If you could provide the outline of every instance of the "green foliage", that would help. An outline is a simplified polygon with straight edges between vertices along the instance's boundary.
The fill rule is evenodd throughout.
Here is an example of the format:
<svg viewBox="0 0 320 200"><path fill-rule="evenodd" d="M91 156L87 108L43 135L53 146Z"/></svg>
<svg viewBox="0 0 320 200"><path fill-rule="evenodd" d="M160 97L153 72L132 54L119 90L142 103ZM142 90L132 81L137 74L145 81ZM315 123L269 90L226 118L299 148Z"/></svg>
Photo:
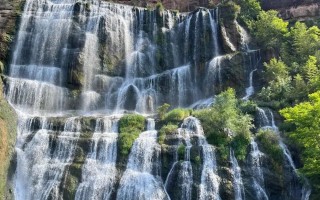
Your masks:
<svg viewBox="0 0 320 200"><path fill-rule="evenodd" d="M161 106L157 108L157 112L160 120L163 120L166 113L170 106L170 105L166 103Z"/></svg>
<svg viewBox="0 0 320 200"><path fill-rule="evenodd" d="M178 147L177 151L179 160L184 160L185 151L185 147L186 148L184 144L180 144Z"/></svg>
<svg viewBox="0 0 320 200"><path fill-rule="evenodd" d="M240 12L241 7L232 1L227 1L220 5L221 12L220 13L220 18L221 18L226 22L235 20L238 16Z"/></svg>
<svg viewBox="0 0 320 200"><path fill-rule="evenodd" d="M320 133L319 135L320 129L320 91L314 93L309 95L309 100L301 103L295 106L290 108L286 108L280 111L280 113L285 119L285 124L288 126L295 127L290 131L288 133L289 137L295 141L299 145L302 150L303 167L301 171L308 177L310 177L313 181L313 187L320 187L320 179L315 180L311 177L320 177Z"/></svg>
<svg viewBox="0 0 320 200"><path fill-rule="evenodd" d="M254 101L248 100L244 101L240 101L238 106L242 113L249 114L255 115L253 114L255 114L257 109L257 105Z"/></svg>
<svg viewBox="0 0 320 200"><path fill-rule="evenodd" d="M236 3L241 6L241 11L239 17L240 20L248 26L251 22L252 20L256 20L257 18L257 17L261 11L262 10L260 4L257 0L236 0Z"/></svg>
<svg viewBox="0 0 320 200"><path fill-rule="evenodd" d="M144 130L145 124L145 119L143 116L136 114L130 114L123 116L119 121L119 131L120 133L127 132L137 131L140 132Z"/></svg>
<svg viewBox="0 0 320 200"><path fill-rule="evenodd" d="M292 86L292 79L289 75L288 68L285 63L281 60L276 60L278 59L272 58L269 63L264 63L265 68L265 79L269 82L267 87L263 87L261 91L258 95L259 99L263 101L269 102L274 101L278 101L278 105L274 108L282 107L287 105L287 102L291 102L292 100L291 95L292 97L292 92L294 89Z"/></svg>
<svg viewBox="0 0 320 200"><path fill-rule="evenodd" d="M288 54L292 54L292 60L296 60L299 63L303 63L307 61L309 56L311 55L315 55L315 53L320 47L320 30L319 28L315 26L308 28L307 27L304 23L298 22L290 29L289 38L289 44L290 48Z"/></svg>
<svg viewBox="0 0 320 200"><path fill-rule="evenodd" d="M123 157L128 155L133 144L136 138L137 139L138 138L140 133L144 130L145 124L145 119L143 116L135 114L130 114L122 117L119 121L119 141L118 139L119 145L120 153Z"/></svg>
<svg viewBox="0 0 320 200"><path fill-rule="evenodd" d="M257 138L262 147L262 151L268 155L272 163L273 168L278 171L279 171L283 163L283 152L279 144L279 138L278 134L271 130L267 129L268 130L259 130L258 135L257 133Z"/></svg>
<svg viewBox="0 0 320 200"><path fill-rule="evenodd" d="M232 146L235 153L235 156L240 160L244 160L246 158L247 152L247 148L250 143L250 138L251 138L249 133L248 132L242 133L241 132L234 137L232 142L231 145Z"/></svg>
<svg viewBox="0 0 320 200"><path fill-rule="evenodd" d="M190 116L191 112L191 110L189 109L177 108L173 110L172 110L169 112L165 114L163 121L165 121L167 123L178 123L187 117Z"/></svg>
<svg viewBox="0 0 320 200"><path fill-rule="evenodd" d="M166 125L162 127L159 131L158 143L161 145L163 144L165 139L166 135L173 134L178 128L178 126L176 125L168 124L170 125Z"/></svg>
<svg viewBox="0 0 320 200"><path fill-rule="evenodd" d="M264 63L264 65L266 69L265 76L267 81L271 81L277 79L284 79L288 77L288 68L285 63L281 60L278 60L274 58L272 59L271 59L269 63Z"/></svg>
<svg viewBox="0 0 320 200"><path fill-rule="evenodd" d="M228 154L228 147L234 140L234 145L236 148L236 154L238 159L243 159L244 151L243 149L246 149L248 143L245 141L247 137L250 137L250 130L253 126L251 122L252 118L248 115L243 114L241 111L233 89L229 89L216 96L214 105L211 108L194 111L193 115L194 115L200 120L209 143L216 146L222 158L226 159Z"/></svg>
<svg viewBox="0 0 320 200"><path fill-rule="evenodd" d="M195 164L199 166L201 165L201 159L199 155L195 157L194 160Z"/></svg>
<svg viewBox="0 0 320 200"><path fill-rule="evenodd" d="M158 1L156 5L156 9L159 11L163 11L165 8L161 2L162 1Z"/></svg>
<svg viewBox="0 0 320 200"><path fill-rule="evenodd" d="M278 15L277 11L271 10L269 11L261 11L258 16L256 21L251 21L249 27L251 31L251 32L255 37L258 43L267 48L277 48L284 40L284 36L288 31L288 22L283 21L282 19L277 16Z"/></svg>

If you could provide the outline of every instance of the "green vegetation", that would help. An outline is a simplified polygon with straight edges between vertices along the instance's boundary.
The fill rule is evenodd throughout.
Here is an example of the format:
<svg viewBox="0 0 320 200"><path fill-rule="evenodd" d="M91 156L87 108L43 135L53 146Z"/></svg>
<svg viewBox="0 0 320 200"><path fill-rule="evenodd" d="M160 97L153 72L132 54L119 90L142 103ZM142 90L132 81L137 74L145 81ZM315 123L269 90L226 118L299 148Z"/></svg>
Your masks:
<svg viewBox="0 0 320 200"><path fill-rule="evenodd" d="M265 47L266 48L271 48L276 49L284 40L285 36L288 32L288 22L286 22L281 19L277 16L277 11L269 10L271 11L260 11L256 21L252 21L249 25L249 27L252 33L257 40L258 44Z"/></svg>
<svg viewBox="0 0 320 200"><path fill-rule="evenodd" d="M277 11L262 11L259 7L257 0L240 0L236 2L242 7L239 17L241 21L245 24L253 36L255 41L268 56L268 60L264 63L264 74L263 74L265 85L256 97L256 101L261 105L271 107L276 110L281 110L280 112L285 119L285 123L281 126L290 139L291 145L295 146L297 150L301 151L301 158L303 162L303 166L301 170L311 181L313 189L310 199L320 199L320 183L319 136L320 128L317 122L320 120L320 29L312 23L308 23L298 22L290 24L279 18ZM273 166L280 166L282 161L282 153L278 143L278 136L268 130L258 132L258 138L263 149L272 158Z"/></svg>
<svg viewBox="0 0 320 200"><path fill-rule="evenodd" d="M311 181L313 186L313 190L315 194L319 199L320 195L320 133L320 123L319 125L320 117L320 91L309 95L309 100L301 103L295 106L290 108L286 108L280 111L281 115L285 118L285 123L287 127L291 127L291 130L287 130L288 136L301 148L302 154L303 167L301 170Z"/></svg>
<svg viewBox="0 0 320 200"><path fill-rule="evenodd" d="M159 0L156 5L156 9L159 11L163 11L165 8L161 2Z"/></svg>
<svg viewBox="0 0 320 200"><path fill-rule="evenodd" d="M241 160L245 159L246 153L246 149L250 141L250 129L253 127L252 122L252 118L248 115L242 113L239 107L239 103L236 98L234 89L229 89L216 96L215 100L215 104L210 108L196 111L193 113L201 122L208 141L211 144L216 146L222 157L222 158L227 159L228 153L229 152L227 147L231 145L234 148L236 157Z"/></svg>
<svg viewBox="0 0 320 200"><path fill-rule="evenodd" d="M119 145L120 153L123 157L128 155L135 140L136 139L138 138L140 133L144 130L145 124L145 119L143 116L135 114L130 114L122 117L119 122L119 134L120 132L118 143L119 141Z"/></svg>
<svg viewBox="0 0 320 200"><path fill-rule="evenodd" d="M177 125L169 124L170 125L166 125L162 127L159 131L158 143L161 145L163 144L165 139L166 135L173 134L178 128L178 126Z"/></svg>
<svg viewBox="0 0 320 200"><path fill-rule="evenodd" d="M262 10L259 2L255 0L236 0L236 2L239 6L240 4L241 9L239 17L240 21L241 22L248 26L252 20L256 20L257 18L257 17L261 11Z"/></svg>
<svg viewBox="0 0 320 200"><path fill-rule="evenodd" d="M165 115L167 112L170 106L170 105L166 103L164 104L158 108L157 109L158 116L160 120L163 120L165 116Z"/></svg>
<svg viewBox="0 0 320 200"><path fill-rule="evenodd" d="M231 21L235 20L238 16L240 12L241 7L232 1L226 1L228 2L224 2L221 6L220 4L220 10L221 8L222 12L220 12L220 18L221 18L225 21L223 22Z"/></svg>
<svg viewBox="0 0 320 200"><path fill-rule="evenodd" d="M179 160L184 160L185 151L185 147L186 148L184 144L180 144L177 150Z"/></svg>
<svg viewBox="0 0 320 200"><path fill-rule="evenodd" d="M280 146L279 145L279 136L274 131L267 129L269 130L260 130L257 135L257 138L261 146L262 151L268 155L272 165L275 170L280 171L283 163L283 152Z"/></svg>
<svg viewBox="0 0 320 200"><path fill-rule="evenodd" d="M14 150L14 144L15 144L17 129L16 131L17 123L17 115L5 99L3 95L3 84L1 80L0 81L0 161L1 159L0 166L0 199L6 199L5 196L7 190L8 192L7 183L7 179L8 171L10 163Z"/></svg>
<svg viewBox="0 0 320 200"><path fill-rule="evenodd" d="M177 109L172 110L165 114L163 121L167 123L167 124L169 123L176 124L180 122L184 119L191 115L191 110L189 109L179 108L175 108Z"/></svg>

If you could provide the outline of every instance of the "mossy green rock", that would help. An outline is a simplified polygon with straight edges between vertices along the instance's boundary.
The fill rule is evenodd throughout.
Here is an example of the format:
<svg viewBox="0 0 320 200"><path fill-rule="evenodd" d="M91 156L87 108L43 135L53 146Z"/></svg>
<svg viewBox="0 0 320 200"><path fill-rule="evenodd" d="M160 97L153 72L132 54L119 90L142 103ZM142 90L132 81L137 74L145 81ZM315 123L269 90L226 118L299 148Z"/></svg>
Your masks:
<svg viewBox="0 0 320 200"><path fill-rule="evenodd" d="M3 84L1 79L0 81L0 161L1 159L0 166L0 199L6 199L7 196L9 196L10 185L8 185L7 178L10 162L12 158L14 150L14 146L16 139L17 129L16 131L17 123L17 115L5 99L3 95L3 90L2 92Z"/></svg>

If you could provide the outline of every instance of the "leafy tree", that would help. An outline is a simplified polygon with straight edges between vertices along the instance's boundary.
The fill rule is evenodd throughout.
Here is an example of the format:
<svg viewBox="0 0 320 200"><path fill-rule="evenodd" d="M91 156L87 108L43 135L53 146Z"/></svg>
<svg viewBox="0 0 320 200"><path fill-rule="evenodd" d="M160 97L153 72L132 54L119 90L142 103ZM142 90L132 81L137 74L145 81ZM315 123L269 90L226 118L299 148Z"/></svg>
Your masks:
<svg viewBox="0 0 320 200"><path fill-rule="evenodd" d="M253 127L252 122L252 118L248 115L243 114L241 111L233 89L228 89L215 97L215 102L211 108L195 111L192 114L199 118L203 127L209 143L210 143L218 147L218 149L223 158L226 158L228 154L228 150L226 147L230 145L234 148L236 157L241 160L243 160L246 154L246 148L250 142L250 129Z"/></svg>
<svg viewBox="0 0 320 200"><path fill-rule="evenodd" d="M304 66L302 70L306 80L309 84L311 88L312 87L316 85L318 81L319 77L318 79L319 74L319 70L317 66L317 60L315 56L309 56L309 58Z"/></svg>
<svg viewBox="0 0 320 200"><path fill-rule="evenodd" d="M269 63L264 63L264 65L266 69L265 76L267 81L270 81L278 79L283 79L287 77L288 77L288 68L285 63L281 60L278 60L274 58L272 59L271 59Z"/></svg>
<svg viewBox="0 0 320 200"><path fill-rule="evenodd" d="M252 21L249 25L251 32L255 37L258 43L262 45L267 48L272 48L277 49L279 46L284 40L284 35L289 32L288 31L288 22L283 21L282 19L277 16L278 12L273 10L269 10L271 11L261 11L258 16L256 21Z"/></svg>
<svg viewBox="0 0 320 200"><path fill-rule="evenodd" d="M288 131L288 136L292 139L301 147L302 151L302 156L303 164L302 172L309 177L310 177L314 188L319 192L320 186L320 135L320 91L314 93L309 95L309 100L301 103L295 106L290 108L286 108L280 111L280 113L285 119L285 125L290 126L292 130Z"/></svg>
<svg viewBox="0 0 320 200"><path fill-rule="evenodd" d="M237 0L236 2L239 6L240 4L241 9L239 19L243 22L248 26L250 23L252 21L257 19L257 17L261 11L262 10L260 4L257 0Z"/></svg>
<svg viewBox="0 0 320 200"><path fill-rule="evenodd" d="M315 26L308 28L307 27L304 23L298 22L290 29L289 37L290 36L292 46L291 53L298 62L303 63L307 61L310 55L315 55L316 51L320 48L320 30L319 28Z"/></svg>

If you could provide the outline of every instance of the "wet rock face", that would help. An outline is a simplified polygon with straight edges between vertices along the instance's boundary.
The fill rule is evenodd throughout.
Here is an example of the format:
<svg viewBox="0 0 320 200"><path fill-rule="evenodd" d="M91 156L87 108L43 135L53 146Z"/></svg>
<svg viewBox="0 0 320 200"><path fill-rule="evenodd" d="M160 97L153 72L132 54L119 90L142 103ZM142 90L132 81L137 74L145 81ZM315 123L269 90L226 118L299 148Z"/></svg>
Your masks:
<svg viewBox="0 0 320 200"><path fill-rule="evenodd" d="M163 4L166 9L179 10L180 12L184 12L191 11L199 7L211 7L218 4L221 0L161 0L162 5ZM156 0L118 0L114 2L121 3L130 5L141 6L146 7L151 6L151 7L156 5L158 1Z"/></svg>
<svg viewBox="0 0 320 200"><path fill-rule="evenodd" d="M8 51L10 48L10 44L12 41L15 34L16 26L16 22L20 14L20 12L22 8L24 0L3 0L1 1L0 10L0 48L0 61L4 63L7 61Z"/></svg>

